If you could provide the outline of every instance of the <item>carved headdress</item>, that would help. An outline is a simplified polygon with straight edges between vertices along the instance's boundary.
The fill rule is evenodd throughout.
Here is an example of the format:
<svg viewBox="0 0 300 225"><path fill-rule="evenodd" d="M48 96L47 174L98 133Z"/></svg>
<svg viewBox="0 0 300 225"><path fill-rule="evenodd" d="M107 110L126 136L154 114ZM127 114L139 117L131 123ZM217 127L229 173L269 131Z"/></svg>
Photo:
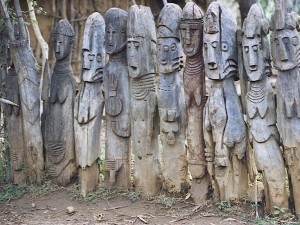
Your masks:
<svg viewBox="0 0 300 225"><path fill-rule="evenodd" d="M182 21L189 20L195 20L193 21L203 23L203 20L204 14L201 9L200 9L196 3L192 2L187 2L184 8L183 9Z"/></svg>
<svg viewBox="0 0 300 225"><path fill-rule="evenodd" d="M74 33L73 29L71 25L68 21L69 20L63 19L61 20L60 20L56 26L53 31L53 35L55 35L59 34L70 37L74 37Z"/></svg>

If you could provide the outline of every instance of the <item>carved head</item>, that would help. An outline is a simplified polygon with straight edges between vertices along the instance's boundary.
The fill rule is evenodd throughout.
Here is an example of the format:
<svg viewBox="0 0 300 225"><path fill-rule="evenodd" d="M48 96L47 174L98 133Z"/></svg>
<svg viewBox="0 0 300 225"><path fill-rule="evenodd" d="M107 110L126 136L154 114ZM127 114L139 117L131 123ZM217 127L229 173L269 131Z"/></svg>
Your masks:
<svg viewBox="0 0 300 225"><path fill-rule="evenodd" d="M105 32L105 25L103 17L97 12L95 12L89 16L87 20L85 25L83 41L82 48L83 59L82 60L82 77L83 81L99 81L103 76L103 70L105 63L105 48L104 44Z"/></svg>
<svg viewBox="0 0 300 225"><path fill-rule="evenodd" d="M156 61L156 36L155 25L153 15L149 7L143 6L134 5L130 7L128 14L127 31L127 56L128 64L129 76L133 78L139 77L148 74L155 73Z"/></svg>
<svg viewBox="0 0 300 225"><path fill-rule="evenodd" d="M269 44L267 36L269 28L268 20L264 19L264 14L262 9L258 3L253 4L248 13L248 17L244 20L243 29L243 37L242 42L244 67L249 80L252 81L257 81L262 79L266 76L270 74L270 57Z"/></svg>
<svg viewBox="0 0 300 225"><path fill-rule="evenodd" d="M237 57L236 34L237 27L236 24L236 20L233 15L224 4L217 1L213 1L209 6L205 17L204 26L204 52L205 73L209 79L221 80L237 74Z"/></svg>
<svg viewBox="0 0 300 225"><path fill-rule="evenodd" d="M276 8L274 13L272 16L270 24L270 29L273 31L271 35L271 49L272 57L274 64L275 68L281 71L285 71L290 70L300 65L300 39L298 34L297 29L299 30L299 24L297 20L297 14L294 12L292 10L291 2L287 0L282 0L276 3Z"/></svg>
<svg viewBox="0 0 300 225"><path fill-rule="evenodd" d="M74 38L74 32L72 27L70 23L65 19L63 19L59 21L59 22L56 26L53 32L53 37L52 37L54 52L55 50L55 56L57 60L58 61L62 60L70 56L71 51Z"/></svg>
<svg viewBox="0 0 300 225"><path fill-rule="evenodd" d="M180 43L179 34L179 26L182 15L182 10L177 4L167 3L161 11L159 17L158 16L157 29L158 52L157 56L158 64L158 69L160 73L170 73L176 70L180 70L183 66L183 61L182 48Z"/></svg>
<svg viewBox="0 0 300 225"><path fill-rule="evenodd" d="M110 8L106 13L105 17L106 29L105 40L106 52L109 54L117 53L118 52L125 48L126 44L126 38L127 40L126 31L128 13L125 11L121 9L117 8Z"/></svg>
<svg viewBox="0 0 300 225"><path fill-rule="evenodd" d="M184 53L189 57L194 55L199 52L200 48L201 50L203 46L203 17L204 15L201 9L193 2L187 2L184 8L183 9L183 14L180 26L181 39Z"/></svg>

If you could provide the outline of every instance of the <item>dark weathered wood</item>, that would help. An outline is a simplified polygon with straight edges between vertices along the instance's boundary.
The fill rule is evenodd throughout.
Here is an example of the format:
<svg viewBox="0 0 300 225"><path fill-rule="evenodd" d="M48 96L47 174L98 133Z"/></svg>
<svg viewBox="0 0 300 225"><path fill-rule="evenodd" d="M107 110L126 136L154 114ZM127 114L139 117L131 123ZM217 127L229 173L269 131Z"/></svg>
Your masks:
<svg viewBox="0 0 300 225"><path fill-rule="evenodd" d="M247 92L246 101L247 120L249 129L249 139L254 151L256 166L257 170L263 174L264 189L266 204L266 208L270 211L276 210L275 206L288 209L287 192L285 185L285 168L283 159L279 145L280 140L278 131L276 125L276 113L274 96L272 90L271 84L268 77L271 75L270 54L269 42L267 36L269 25L259 4L254 4L250 9L247 17L244 21L243 28L242 41L243 65L249 81Z"/></svg>
<svg viewBox="0 0 300 225"><path fill-rule="evenodd" d="M283 143L285 160L288 168L288 172L291 179L290 190L293 201L295 205L295 210L298 217L300 216L300 178L299 166L300 164L300 157L299 153L300 149L300 118L300 102L299 87L300 73L299 69L300 63L300 38L297 29L299 26L297 19L297 15L292 9L292 3L288 0L279 0L275 2L276 6L270 22L270 28L273 32L271 34L271 49L273 64L278 71L278 75L276 84L277 100L277 126Z"/></svg>
<svg viewBox="0 0 300 225"><path fill-rule="evenodd" d="M166 3L159 15L157 23L157 42L158 52L157 56L158 70L160 77L158 87L158 105L160 120L160 136L162 144L162 171L164 178L164 188L170 192L181 192L187 189L188 184L187 173L188 172L187 163L185 143L185 113L184 96L182 84L180 77L180 71L182 67L183 59L183 54L179 36L179 27L182 14L182 10L178 5L170 3Z"/></svg>
<svg viewBox="0 0 300 225"><path fill-rule="evenodd" d="M22 113L23 130L25 146L25 152L26 158L25 169L27 172L28 177L31 182L41 183L42 180L44 163L43 159L42 138L40 124L40 108L39 85L39 81L35 67L36 63L31 50L28 35L20 7L19 1L15 0L14 3L18 20L17 21L17 25L13 27L9 17L7 9L3 1L1 0L1 12L6 21L10 42L10 51L12 60L15 67L15 70L18 76L18 83L20 95L20 105Z"/></svg>
<svg viewBox="0 0 300 225"><path fill-rule="evenodd" d="M67 185L76 173L76 168L74 142L74 116L73 112L75 92L75 83L71 66L71 51L73 42L74 34L73 30L68 21L64 19L59 21L53 32L53 45L55 53L56 61L51 78L50 89L50 94L46 118L45 129L46 166L46 171L53 180L55 182L61 185Z"/></svg>
<svg viewBox="0 0 300 225"><path fill-rule="evenodd" d="M131 78L131 100L132 130L132 148L135 158L135 170L134 174L136 190L141 192L145 196L150 196L156 194L161 188L161 179L157 134L158 136L157 100L155 92L156 62L156 38L155 25L152 13L149 7L134 5L129 8L127 27L127 56L129 75Z"/></svg>
<svg viewBox="0 0 300 225"><path fill-rule="evenodd" d="M205 72L207 76L211 81L211 85L209 88L209 97L206 106L205 125L204 129L206 146L207 161L214 163L214 173L211 168L209 171L213 172L215 192L216 196L222 200L227 200L239 197L244 194L248 186L248 181L247 170L245 162L246 142L246 128L242 113L241 106L234 84L234 77L237 77L238 72L237 67L236 26L236 21L233 15L225 5L217 1L211 3L208 9L205 17L204 30L204 52Z"/></svg>
<svg viewBox="0 0 300 225"><path fill-rule="evenodd" d="M191 196L198 205L204 203L207 198L208 190L210 183L209 176L206 167L204 135L203 134L203 118L205 102L206 98L205 87L204 60L203 59L203 19L204 15L201 9L193 2L187 2L183 10L183 15L180 26L183 49L186 56L186 62L183 75L184 90L185 94L186 110L187 142L189 171L192 177L191 192Z"/></svg>
<svg viewBox="0 0 300 225"><path fill-rule="evenodd" d="M126 46L127 38L126 34L127 18L128 16L126 11L118 8L112 8L107 11L105 16L106 30L106 51L109 56L109 61L105 68L104 81L106 120L106 130L105 163L105 180L108 184L119 187L129 188L131 184L130 179L130 149L129 147L131 131L130 98L129 79L126 54Z"/></svg>
<svg viewBox="0 0 300 225"><path fill-rule="evenodd" d="M101 120L102 114L103 112L104 100L101 89L101 84L103 80L103 71L105 63L105 48L104 44L105 32L105 23L103 18L99 13L95 12L89 16L86 22L82 47L83 65L81 78L82 82L80 90L76 97L74 112L75 119L74 123L75 133L75 146L77 163L80 167L80 173L81 193L84 196L98 185L99 179L99 166L97 161L100 156L100 142Z"/></svg>

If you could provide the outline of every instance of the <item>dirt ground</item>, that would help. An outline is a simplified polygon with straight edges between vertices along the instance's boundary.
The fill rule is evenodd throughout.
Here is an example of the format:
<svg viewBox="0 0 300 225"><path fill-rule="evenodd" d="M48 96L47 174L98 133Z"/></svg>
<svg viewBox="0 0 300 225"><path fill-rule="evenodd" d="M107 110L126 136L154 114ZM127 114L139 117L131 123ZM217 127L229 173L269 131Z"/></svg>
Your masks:
<svg viewBox="0 0 300 225"><path fill-rule="evenodd" d="M82 201L71 199L71 194L66 190L61 190L54 193L41 196L37 198L27 193L19 199L3 202L0 206L0 224L11 225L39 225L44 224L67 225L76 224L80 225L105 224L113 224L117 225L132 224L155 224L159 225L170 224L176 225L181 224L194 225L192 224L205 225L220 225L255 224L249 219L254 217L253 212L246 203L241 203L226 209L226 213L218 210L215 205L207 206L203 207L195 206L190 199L186 200L177 198L175 203L170 206L167 206L159 202L158 199L145 199L140 197L134 201L130 200L128 197L118 196L111 199L98 199L96 204L88 201ZM74 213L69 214L66 209L71 206L74 208Z"/></svg>

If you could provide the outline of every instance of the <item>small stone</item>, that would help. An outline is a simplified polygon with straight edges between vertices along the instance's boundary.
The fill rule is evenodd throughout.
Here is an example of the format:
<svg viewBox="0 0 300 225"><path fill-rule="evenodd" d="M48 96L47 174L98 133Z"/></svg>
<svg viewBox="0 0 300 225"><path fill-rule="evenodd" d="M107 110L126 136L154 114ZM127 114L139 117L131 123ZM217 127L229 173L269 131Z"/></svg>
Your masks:
<svg viewBox="0 0 300 225"><path fill-rule="evenodd" d="M35 203L32 203L32 208L35 208L36 207Z"/></svg>
<svg viewBox="0 0 300 225"><path fill-rule="evenodd" d="M67 206L67 213L70 215L74 214L76 211L74 207L73 206L69 206L68 208Z"/></svg>

